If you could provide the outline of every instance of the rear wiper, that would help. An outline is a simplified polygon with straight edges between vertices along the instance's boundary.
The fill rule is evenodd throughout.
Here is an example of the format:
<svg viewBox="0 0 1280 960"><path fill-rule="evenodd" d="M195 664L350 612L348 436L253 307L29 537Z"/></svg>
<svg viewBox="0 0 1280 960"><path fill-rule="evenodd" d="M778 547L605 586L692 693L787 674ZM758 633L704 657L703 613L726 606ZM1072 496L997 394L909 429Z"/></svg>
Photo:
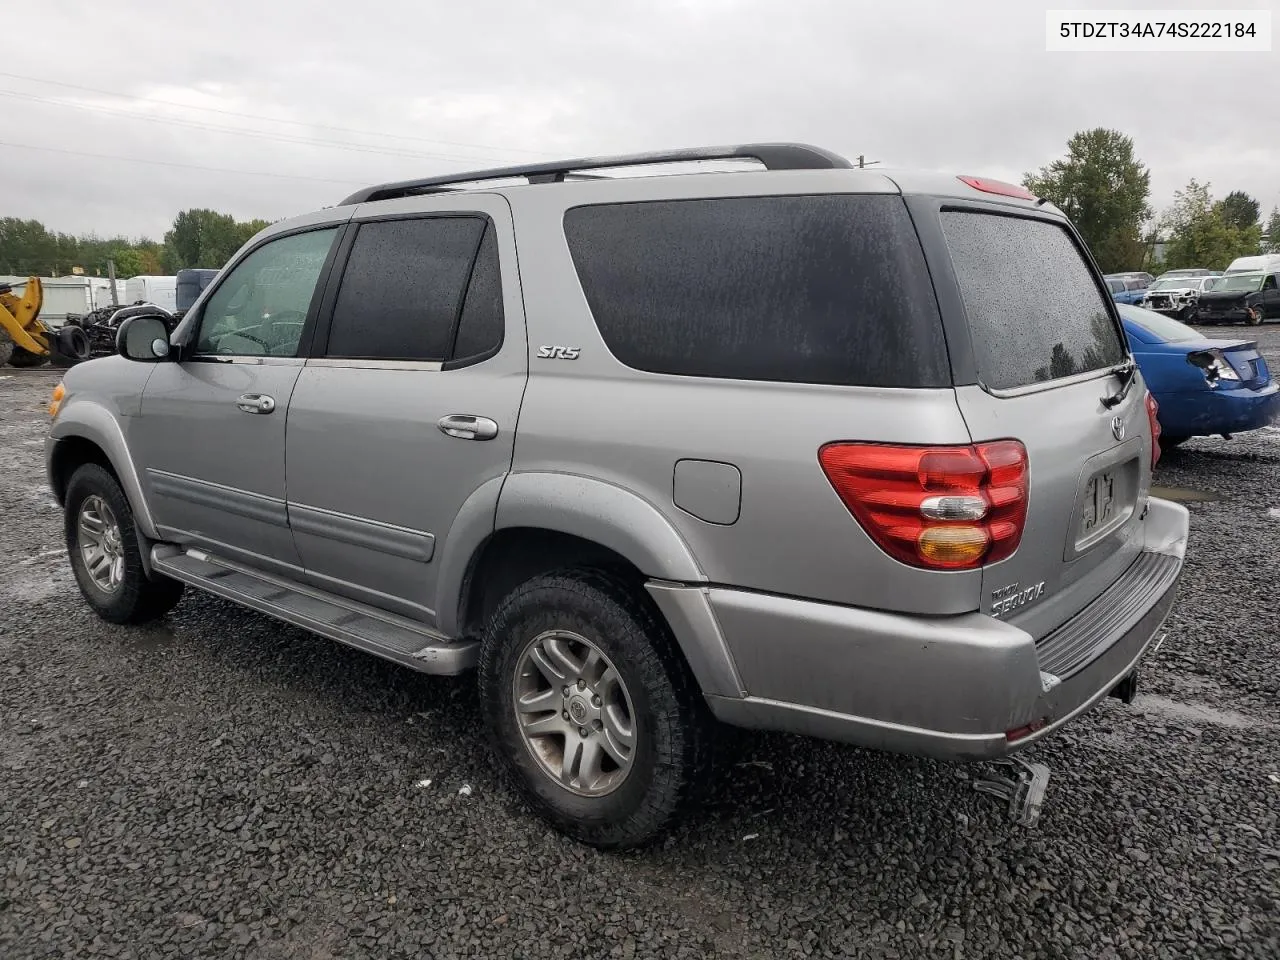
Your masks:
<svg viewBox="0 0 1280 960"><path fill-rule="evenodd" d="M1119 377L1121 381L1121 388L1118 393L1103 397L1101 401L1106 409L1110 409L1116 406L1124 400L1136 378L1137 368L1135 361L1129 359L1115 365L1109 372Z"/></svg>

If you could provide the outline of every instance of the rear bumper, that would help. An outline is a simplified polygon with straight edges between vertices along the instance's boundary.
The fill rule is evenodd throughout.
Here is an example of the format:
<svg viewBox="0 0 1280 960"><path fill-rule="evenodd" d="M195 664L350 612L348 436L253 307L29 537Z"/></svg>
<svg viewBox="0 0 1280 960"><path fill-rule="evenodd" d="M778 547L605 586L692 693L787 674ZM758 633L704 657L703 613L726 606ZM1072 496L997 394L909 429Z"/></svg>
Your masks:
<svg viewBox="0 0 1280 960"><path fill-rule="evenodd" d="M1268 425L1280 415L1280 384L1272 382L1261 388L1205 389L1192 392L1156 393L1162 431L1169 436L1192 436L1242 432Z"/></svg>
<svg viewBox="0 0 1280 960"><path fill-rule="evenodd" d="M1038 644L1020 628L977 613L937 618L913 617L718 588L705 592L745 692L744 696L708 694L707 701L718 718L736 726L794 732L886 750L951 759L987 759L1011 754L1052 733L1102 700L1143 659L1173 605L1187 540L1188 516L1184 507L1152 498L1146 520L1144 548L1126 574L1089 606ZM1010 741L1006 733L1028 727L1035 731Z"/></svg>

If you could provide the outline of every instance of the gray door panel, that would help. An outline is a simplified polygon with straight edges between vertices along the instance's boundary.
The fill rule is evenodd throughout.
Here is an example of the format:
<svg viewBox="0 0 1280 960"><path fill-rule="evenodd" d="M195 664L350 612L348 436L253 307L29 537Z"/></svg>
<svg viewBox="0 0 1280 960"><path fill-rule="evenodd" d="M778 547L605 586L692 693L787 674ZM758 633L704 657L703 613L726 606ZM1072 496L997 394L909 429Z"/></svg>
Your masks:
<svg viewBox="0 0 1280 960"><path fill-rule="evenodd" d="M300 377L290 409L287 447L289 506L295 540L309 579L322 588L433 623L438 564L434 562L464 501L480 485L509 471L524 375L505 372L500 357L459 371L307 365ZM484 416L498 424L497 435L490 440L469 440L446 435L436 424L440 418L457 413Z"/></svg>
<svg viewBox="0 0 1280 960"><path fill-rule="evenodd" d="M298 561L285 510L284 454L286 409L303 361L286 358L265 358L260 361L159 363L143 395L141 427L135 433L144 482L162 536L191 540L257 565L297 567ZM276 409L269 414L246 413L237 403L246 393L273 397Z"/></svg>
<svg viewBox="0 0 1280 960"><path fill-rule="evenodd" d="M216 553L266 569L298 574L300 560L289 529L285 498L285 430L288 405L304 361L298 356L305 335L314 326L320 277L324 276L339 228L331 226L272 238L250 249L220 280L175 337L183 361L158 363L145 389L135 435L143 478L161 537L204 545Z"/></svg>
<svg viewBox="0 0 1280 960"><path fill-rule="evenodd" d="M286 455L290 521L306 579L318 587L435 625L438 577L456 515L478 487L509 472L519 410L527 377L528 353L510 213L505 198L471 193L453 197L423 197L378 204L367 222L357 210L357 232L335 296L330 324L321 323L316 353L335 353L306 361L289 407ZM463 346L479 328L466 322L474 305L488 303L489 332L501 341L478 353ZM452 369L443 360L437 326L446 317L463 318L455 333L457 355L471 355L471 361ZM482 237L480 251L466 254L472 283L461 300L440 293L456 282L458 257L469 236ZM414 224L439 213L449 215L449 229L415 231ZM480 233L469 233L460 217L485 225Z"/></svg>

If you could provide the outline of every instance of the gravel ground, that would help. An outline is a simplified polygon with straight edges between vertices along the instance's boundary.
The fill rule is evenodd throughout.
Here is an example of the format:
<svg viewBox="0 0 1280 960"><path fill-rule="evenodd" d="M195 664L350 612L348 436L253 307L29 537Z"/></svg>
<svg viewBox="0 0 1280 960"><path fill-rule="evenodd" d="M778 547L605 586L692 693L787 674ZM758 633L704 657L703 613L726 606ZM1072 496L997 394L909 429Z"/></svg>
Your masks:
<svg viewBox="0 0 1280 960"><path fill-rule="evenodd" d="M426 957L1080 957L1280 957L1280 618L1274 602L1280 513L1280 428L1228 440L1198 440L1165 457L1156 479L1191 501L1193 541L1179 604L1133 707L1112 700L1034 753L1054 770L1044 816L1031 832L1011 825L995 802L974 792L965 769L783 736L744 737L727 747L710 802L658 848L605 856L559 838L518 805L497 780L486 750L471 682L424 678L193 592L161 626L119 629L94 619L80 600L61 552L60 517L43 484L44 406L56 372L4 370L0 377L0 663L0 957L195 956L285 958ZM1280 372L1280 327L1260 330L1272 365Z"/></svg>

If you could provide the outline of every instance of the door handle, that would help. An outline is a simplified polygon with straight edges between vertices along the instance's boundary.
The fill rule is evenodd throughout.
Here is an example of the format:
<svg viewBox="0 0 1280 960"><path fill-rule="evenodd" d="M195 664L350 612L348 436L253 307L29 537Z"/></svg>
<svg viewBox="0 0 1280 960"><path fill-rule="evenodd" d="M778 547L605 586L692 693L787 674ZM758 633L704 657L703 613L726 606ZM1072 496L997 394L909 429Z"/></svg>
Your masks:
<svg viewBox="0 0 1280 960"><path fill-rule="evenodd" d="M488 440L494 438L498 432L498 426L496 422L489 418L464 415L450 415L441 418L438 422L439 429L446 435L457 438L475 440Z"/></svg>
<svg viewBox="0 0 1280 960"><path fill-rule="evenodd" d="M271 396L259 394L245 394L237 399L236 404L243 412L255 414L271 414L275 408L275 400Z"/></svg>

